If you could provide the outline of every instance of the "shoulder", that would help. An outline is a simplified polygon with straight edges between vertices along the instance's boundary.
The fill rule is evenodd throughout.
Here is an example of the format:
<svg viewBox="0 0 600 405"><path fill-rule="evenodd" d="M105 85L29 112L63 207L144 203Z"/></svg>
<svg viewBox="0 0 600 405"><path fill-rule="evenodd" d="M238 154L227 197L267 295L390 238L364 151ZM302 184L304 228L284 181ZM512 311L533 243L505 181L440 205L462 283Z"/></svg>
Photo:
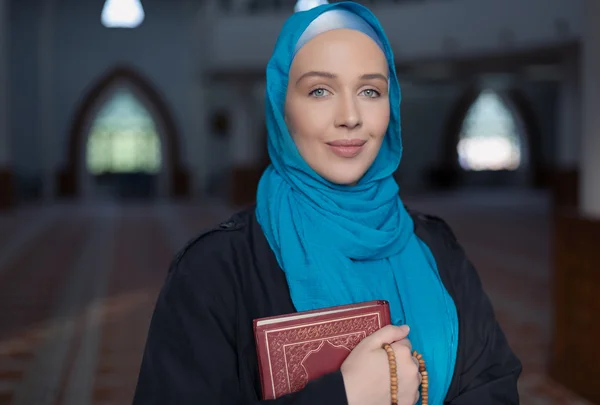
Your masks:
<svg viewBox="0 0 600 405"><path fill-rule="evenodd" d="M439 216L427 213L409 207L405 207L413 220L416 234L428 244L431 242L445 242L445 244L457 244L458 242L457 238L452 228L444 219Z"/></svg>
<svg viewBox="0 0 600 405"><path fill-rule="evenodd" d="M252 207L238 212L208 228L201 231L193 237L174 255L169 268L170 277L184 277L206 286L208 288L216 283L224 282L231 283L236 275L236 269L240 262L244 262L244 256L251 254L251 233L254 227L254 211Z"/></svg>
<svg viewBox="0 0 600 405"><path fill-rule="evenodd" d="M414 222L415 234L420 241L427 247L437 265L437 269L442 280L448 291L457 302L459 299L459 293L466 284L479 283L479 277L476 270L472 265L464 249L450 225L441 217L434 215L407 208Z"/></svg>

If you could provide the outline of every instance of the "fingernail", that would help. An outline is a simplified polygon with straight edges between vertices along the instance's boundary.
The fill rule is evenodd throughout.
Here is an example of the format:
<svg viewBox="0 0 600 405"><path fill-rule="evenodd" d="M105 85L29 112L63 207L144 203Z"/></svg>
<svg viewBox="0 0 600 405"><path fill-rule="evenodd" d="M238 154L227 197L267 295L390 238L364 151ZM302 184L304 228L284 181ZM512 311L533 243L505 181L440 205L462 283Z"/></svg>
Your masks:
<svg viewBox="0 0 600 405"><path fill-rule="evenodd" d="M402 325L401 328L403 333L404 333L408 334L410 330L409 326L407 325Z"/></svg>

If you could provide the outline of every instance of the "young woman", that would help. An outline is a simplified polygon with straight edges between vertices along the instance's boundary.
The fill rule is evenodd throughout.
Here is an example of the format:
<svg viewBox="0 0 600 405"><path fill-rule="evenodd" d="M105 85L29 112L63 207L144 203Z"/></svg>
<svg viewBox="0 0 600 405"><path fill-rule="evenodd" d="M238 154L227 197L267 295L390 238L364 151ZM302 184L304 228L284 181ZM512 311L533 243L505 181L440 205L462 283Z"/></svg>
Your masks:
<svg viewBox="0 0 600 405"><path fill-rule="evenodd" d="M391 47L376 17L365 7L350 2L323 5L293 14L283 27L267 69L266 116L271 163L260 181L256 206L241 212L190 242L174 259L152 319L134 401L135 405L171 404L238 405L262 404L252 321L257 318L384 298L390 303L393 325L376 332L358 344L339 370L309 383L304 389L268 403L302 405L387 405L391 404L389 359L381 344L390 343L396 354L399 405L419 403L419 374L410 347L424 354L429 372L429 405L518 405L517 384L522 366L507 344L477 274L449 228L441 219L406 210L393 177L401 159L400 94Z"/></svg>

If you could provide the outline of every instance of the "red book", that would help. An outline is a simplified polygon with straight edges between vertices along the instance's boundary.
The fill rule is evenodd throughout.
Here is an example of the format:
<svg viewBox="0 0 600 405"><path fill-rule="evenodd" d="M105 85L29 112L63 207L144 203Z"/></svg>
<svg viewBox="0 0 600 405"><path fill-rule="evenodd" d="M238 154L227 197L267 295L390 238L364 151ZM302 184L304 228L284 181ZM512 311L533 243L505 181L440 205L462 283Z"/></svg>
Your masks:
<svg viewBox="0 0 600 405"><path fill-rule="evenodd" d="M387 301L379 300L356 304L346 305L264 318L254 320L254 328L263 396L264 400L275 399L285 394L301 390L309 381L338 370L351 351L362 339L390 323L389 305Z"/></svg>

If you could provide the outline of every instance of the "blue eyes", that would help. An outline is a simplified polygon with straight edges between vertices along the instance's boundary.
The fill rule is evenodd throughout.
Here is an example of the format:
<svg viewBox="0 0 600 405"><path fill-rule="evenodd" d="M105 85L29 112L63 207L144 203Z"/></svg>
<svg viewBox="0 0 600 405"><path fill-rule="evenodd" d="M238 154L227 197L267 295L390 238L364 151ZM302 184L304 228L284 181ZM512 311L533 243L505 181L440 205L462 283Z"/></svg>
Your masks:
<svg viewBox="0 0 600 405"><path fill-rule="evenodd" d="M318 88L314 90L312 90L309 94L310 96L318 98L321 98L331 94L329 91L323 88ZM368 98L376 98L381 96L381 93L376 90L372 89L366 89L361 92L361 94L362 94Z"/></svg>
<svg viewBox="0 0 600 405"><path fill-rule="evenodd" d="M367 89L362 92L363 93L368 97L371 98L379 97L381 94L377 91L373 89Z"/></svg>
<svg viewBox="0 0 600 405"><path fill-rule="evenodd" d="M330 93L326 90L322 88L318 88L310 92L309 94L314 97L323 97L329 94Z"/></svg>

